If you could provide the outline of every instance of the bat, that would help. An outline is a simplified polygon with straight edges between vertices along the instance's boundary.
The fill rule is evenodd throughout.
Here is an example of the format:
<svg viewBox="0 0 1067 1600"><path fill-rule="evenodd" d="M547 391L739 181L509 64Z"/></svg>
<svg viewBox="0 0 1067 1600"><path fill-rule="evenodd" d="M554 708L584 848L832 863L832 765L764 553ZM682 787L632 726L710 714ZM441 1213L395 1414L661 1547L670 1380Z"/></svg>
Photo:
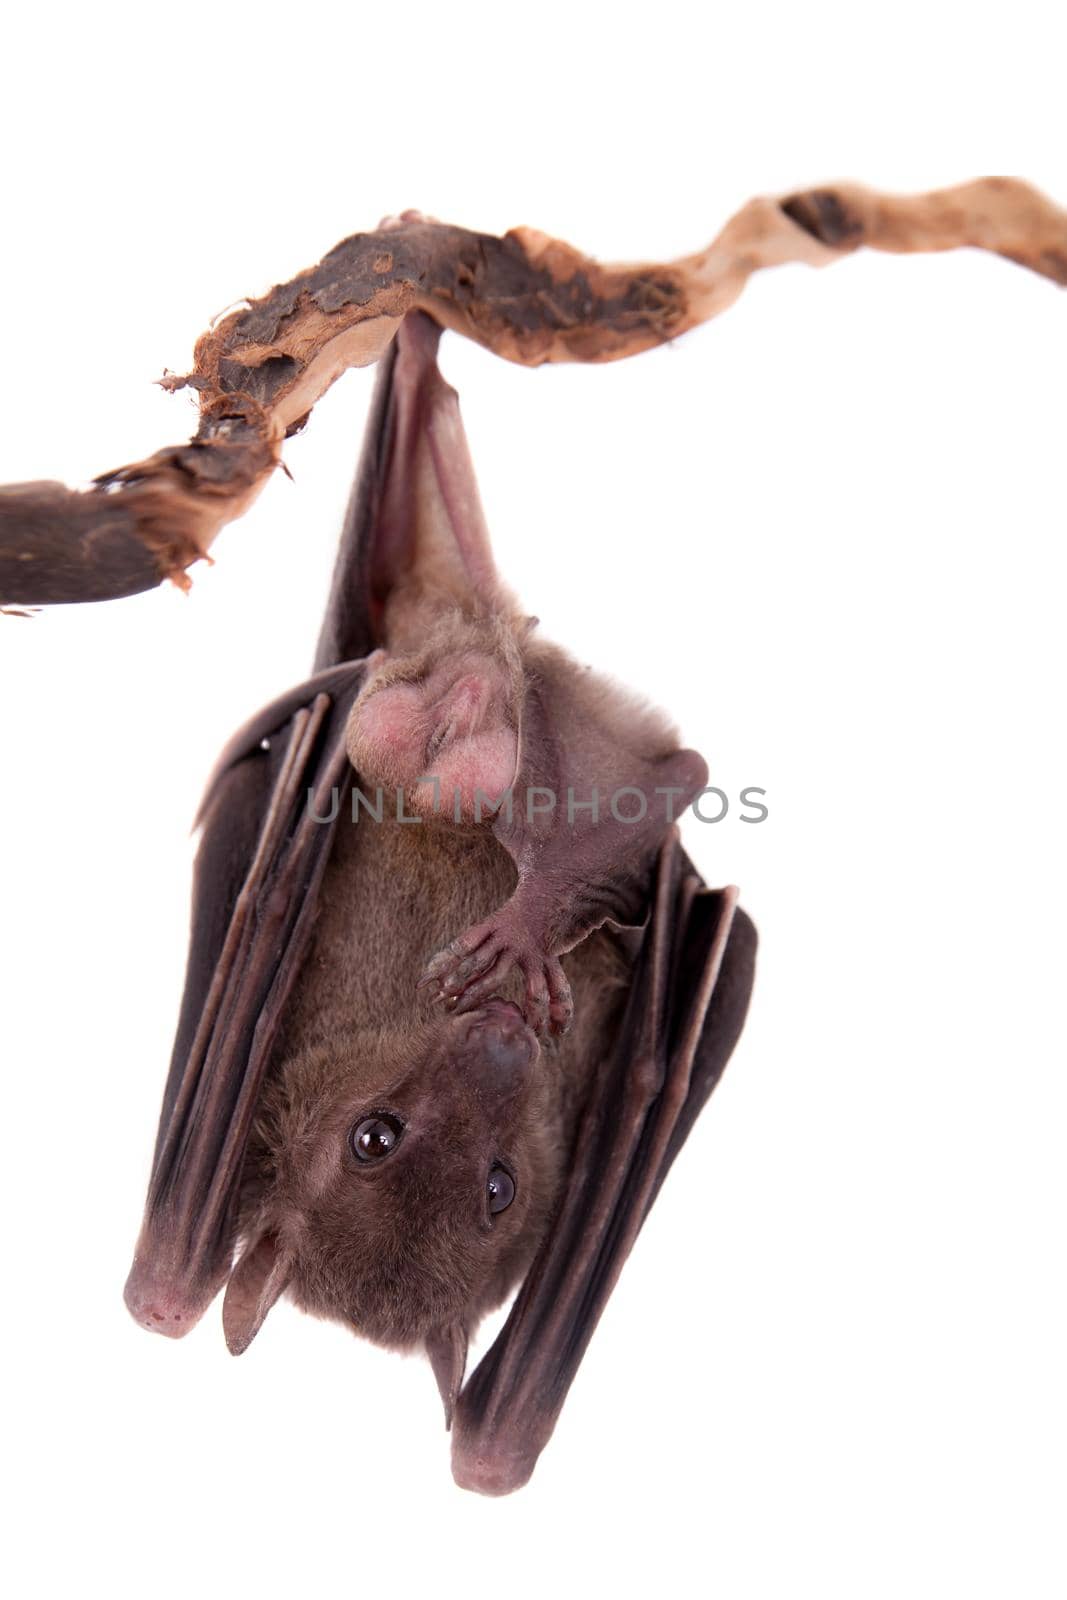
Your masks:
<svg viewBox="0 0 1067 1600"><path fill-rule="evenodd" d="M311 678L253 718L224 751L202 806L188 973L127 1303L139 1323L176 1336L188 1331L220 1291L228 1347L244 1351L281 1294L385 1344L426 1350L442 1393L458 1483L495 1494L519 1487L531 1474L645 1214L741 1031L754 969L755 935L732 890L709 891L681 850L674 818L705 784L706 768L662 718L548 645L497 578L455 398L435 368L442 324L517 362L618 359L672 339L730 306L753 272L790 261L824 267L864 246L896 253L977 246L1067 284L1067 214L1020 179L992 177L909 198L842 184L749 201L704 250L676 261L607 267L532 229L492 238L409 213L341 242L314 267L220 317L197 343L193 372L163 383L197 392L201 419L194 439L103 475L85 492L47 481L0 488L0 609L118 597L185 577L225 524L246 510L280 462L282 446L345 367L380 361L379 382ZM464 1382L470 1331L518 1285L512 1312L484 1361Z"/></svg>
<svg viewBox="0 0 1067 1600"><path fill-rule="evenodd" d="M506 1494L528 1481L640 1226L739 1037L753 981L756 935L733 890L708 890L680 846L676 819L708 781L703 759L680 745L668 719L547 643L497 576L455 394L436 367L440 326L419 310L408 314L383 359L311 678L256 715L224 750L202 803L187 975L142 1226L124 1296L137 1323L173 1338L187 1333L221 1291L224 1338L235 1355L246 1350L281 1295L389 1348L425 1350L442 1396L457 1484L489 1494ZM468 1343L481 1318L519 1286L509 1317L483 1361L464 1383Z"/></svg>

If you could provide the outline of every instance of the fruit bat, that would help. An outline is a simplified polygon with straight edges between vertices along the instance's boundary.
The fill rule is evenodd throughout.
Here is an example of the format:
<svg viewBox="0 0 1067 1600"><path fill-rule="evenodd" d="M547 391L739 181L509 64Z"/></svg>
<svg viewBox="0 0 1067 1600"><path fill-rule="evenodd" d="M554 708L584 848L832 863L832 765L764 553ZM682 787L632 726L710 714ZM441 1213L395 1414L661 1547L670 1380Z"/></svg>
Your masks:
<svg viewBox="0 0 1067 1600"><path fill-rule="evenodd" d="M911 197L841 183L748 202L705 249L676 261L607 267L529 228L492 238L409 213L343 241L315 266L217 322L198 340L194 371L161 381L197 391L201 418L195 439L104 475L82 493L51 482L0 486L0 609L117 598L184 575L280 465L282 445L342 369L383 358L378 388L312 677L254 718L226 749L203 802L188 975L127 1303L145 1326L181 1335L224 1287L223 1324L231 1350L244 1350L281 1293L384 1343L427 1350L450 1418L457 1481L491 1493L517 1488L532 1472L636 1233L739 1035L751 982L756 935L729 892L708 891L681 850L672 819L704 780L700 758L680 749L667 723L545 644L497 579L455 403L434 365L439 322L513 361L613 360L671 340L730 306L753 272L790 261L826 266L863 246L895 253L978 246L1067 284L1067 216L1021 179L994 177ZM512 1312L486 1358L464 1385L467 1338L481 1314L519 1285Z"/></svg>
<svg viewBox="0 0 1067 1600"><path fill-rule="evenodd" d="M437 371L438 324L413 312L383 360L311 678L254 716L223 752L202 803L187 975L141 1232L124 1295L137 1322L174 1338L188 1332L219 1292L228 1349L243 1353L280 1295L384 1345L427 1352L443 1398L457 1483L492 1495L528 1481L636 1234L740 1034L752 981L756 937L732 890L708 890L681 848L675 820L707 781L703 759L680 745L667 719L544 641L497 576L454 392ZM465 1384L467 1343L479 1320L520 1287L497 1341Z"/></svg>

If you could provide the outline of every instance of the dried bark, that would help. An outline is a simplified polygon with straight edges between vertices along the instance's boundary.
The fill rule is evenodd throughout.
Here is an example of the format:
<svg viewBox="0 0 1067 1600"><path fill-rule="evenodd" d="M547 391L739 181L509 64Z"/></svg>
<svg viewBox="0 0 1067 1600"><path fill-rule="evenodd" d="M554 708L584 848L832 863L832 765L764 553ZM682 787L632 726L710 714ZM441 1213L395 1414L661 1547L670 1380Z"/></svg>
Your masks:
<svg viewBox="0 0 1067 1600"><path fill-rule="evenodd" d="M527 228L497 238L408 214L339 243L318 265L228 314L198 340L192 373L162 380L166 388L194 387L200 398L200 425L193 440L106 475L82 494L50 482L0 488L0 603L37 604L115 598L149 589L167 577L187 587L186 569L205 554L222 526L244 513L280 461L283 440L302 426L316 401L344 370L379 360L405 314L416 308L515 363L615 360L660 345L727 309L755 271L793 261L824 266L863 246L902 254L970 246L992 251L1067 287L1067 213L1018 178L988 178L928 194L898 198L846 183L748 202L704 251L668 264L602 266L570 246Z"/></svg>

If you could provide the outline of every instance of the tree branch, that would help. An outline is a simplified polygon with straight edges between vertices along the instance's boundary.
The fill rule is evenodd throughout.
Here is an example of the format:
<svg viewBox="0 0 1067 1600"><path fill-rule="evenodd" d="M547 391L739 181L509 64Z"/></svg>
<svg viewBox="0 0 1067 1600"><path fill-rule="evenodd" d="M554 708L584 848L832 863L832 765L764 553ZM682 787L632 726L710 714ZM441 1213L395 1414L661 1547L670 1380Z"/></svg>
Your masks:
<svg viewBox="0 0 1067 1600"><path fill-rule="evenodd" d="M344 370L379 360L405 313L419 309L506 359L532 366L548 361L608 361L635 354L672 339L727 309L756 270L792 262L824 266L863 246L902 254L972 246L994 252L1067 286L1067 213L1018 178L990 178L915 197L886 196L854 184L835 184L782 197L754 199L738 212L706 250L668 264L604 266L536 230L517 229L497 239L408 213L340 243L316 266L228 314L198 340L192 373L162 380L166 388L194 387L200 398L200 425L193 440L106 475L81 494L54 482L0 488L0 604L38 604L115 598L143 591L168 578L187 587L186 568L205 555L222 526L244 513L280 461L283 439L303 425L316 401Z"/></svg>

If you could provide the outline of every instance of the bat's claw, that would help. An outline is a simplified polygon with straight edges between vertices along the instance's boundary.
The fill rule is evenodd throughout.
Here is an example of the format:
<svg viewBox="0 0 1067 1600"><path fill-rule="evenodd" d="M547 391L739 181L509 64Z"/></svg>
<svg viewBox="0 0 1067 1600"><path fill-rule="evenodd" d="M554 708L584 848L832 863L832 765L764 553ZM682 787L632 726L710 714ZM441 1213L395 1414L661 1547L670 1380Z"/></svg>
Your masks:
<svg viewBox="0 0 1067 1600"><path fill-rule="evenodd" d="M558 958L545 952L533 939L516 937L514 929L495 919L470 930L429 960L417 987L432 987L435 997L457 1015L475 1010L498 992L511 971L520 971L525 981L524 1021L540 1037L557 1036L567 1031L573 1018L573 1001L570 986Z"/></svg>

